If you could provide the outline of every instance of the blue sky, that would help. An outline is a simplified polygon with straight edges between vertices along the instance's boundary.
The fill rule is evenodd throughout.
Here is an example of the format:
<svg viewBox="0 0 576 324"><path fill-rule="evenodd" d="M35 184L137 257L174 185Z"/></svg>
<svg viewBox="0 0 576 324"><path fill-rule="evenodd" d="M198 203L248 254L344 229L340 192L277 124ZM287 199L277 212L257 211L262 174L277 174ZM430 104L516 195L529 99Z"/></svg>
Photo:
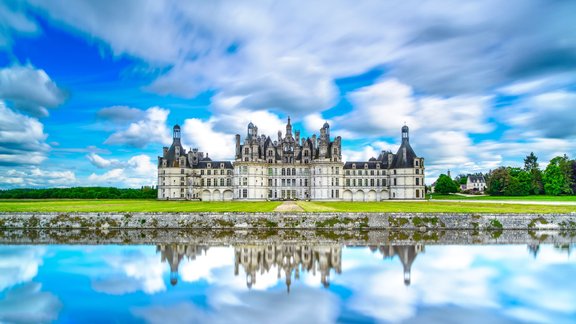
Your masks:
<svg viewBox="0 0 576 324"><path fill-rule="evenodd" d="M248 122L253 121L263 133L275 138L289 116L303 135L311 136L328 120L332 136L342 135L345 160L367 159L383 150L397 150L402 125L410 126L411 141L415 151L426 159L428 184L449 168L453 174L484 171L503 165L520 165L523 158L533 150L544 165L552 157L565 153L573 158L576 147L576 25L573 21L576 3L572 1L511 0L503 1L362 1L351 4L347 1L209 1L8 1L0 2L0 188L105 185L132 187L155 184L156 162L162 146L170 144L171 126L177 123L183 127L183 143L188 147L197 147L219 160L233 158L233 134L244 134Z"/></svg>

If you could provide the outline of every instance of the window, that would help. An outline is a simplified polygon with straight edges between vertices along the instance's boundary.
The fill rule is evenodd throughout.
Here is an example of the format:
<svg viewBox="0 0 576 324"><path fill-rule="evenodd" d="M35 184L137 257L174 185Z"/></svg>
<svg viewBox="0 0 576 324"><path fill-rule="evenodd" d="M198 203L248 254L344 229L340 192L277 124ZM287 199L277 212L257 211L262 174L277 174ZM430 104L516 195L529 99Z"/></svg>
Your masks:
<svg viewBox="0 0 576 324"><path fill-rule="evenodd" d="M421 179L417 178L414 180L416 181L416 185L419 186L419 180Z"/></svg>
<svg viewBox="0 0 576 324"><path fill-rule="evenodd" d="M207 186L211 186L211 179L207 179Z"/></svg>
<svg viewBox="0 0 576 324"><path fill-rule="evenodd" d="M202 175L204 175L204 170L201 170L200 173Z"/></svg>
<svg viewBox="0 0 576 324"><path fill-rule="evenodd" d="M224 168L224 163L220 163L220 167L221 169Z"/></svg>
<svg viewBox="0 0 576 324"><path fill-rule="evenodd" d="M346 174L345 172L346 175L350 175L350 170L346 170Z"/></svg>
<svg viewBox="0 0 576 324"><path fill-rule="evenodd" d="M208 163L207 166L207 168L211 168L212 167L211 163Z"/></svg>
<svg viewBox="0 0 576 324"><path fill-rule="evenodd" d="M247 186L248 184L248 179L245 177L243 178L242 179L243 182L242 185Z"/></svg>
<svg viewBox="0 0 576 324"><path fill-rule="evenodd" d="M268 168L268 176L272 176L273 174L273 169L272 168Z"/></svg>
<svg viewBox="0 0 576 324"><path fill-rule="evenodd" d="M416 169L416 174L419 174L419 169Z"/></svg>
<svg viewBox="0 0 576 324"><path fill-rule="evenodd" d="M415 160L415 165L418 166L419 166L419 161L417 160Z"/></svg>
<svg viewBox="0 0 576 324"><path fill-rule="evenodd" d="M220 178L220 186L224 186L224 178Z"/></svg>
<svg viewBox="0 0 576 324"><path fill-rule="evenodd" d="M346 186L348 186L349 188L350 184L350 179L346 179Z"/></svg>
<svg viewBox="0 0 576 324"><path fill-rule="evenodd" d="M207 170L207 175L211 175L212 174L211 170Z"/></svg>
<svg viewBox="0 0 576 324"><path fill-rule="evenodd" d="M231 186L232 185L231 180L229 177L226 182L227 184L227 186Z"/></svg>
<svg viewBox="0 0 576 324"><path fill-rule="evenodd" d="M296 175L296 170L294 167L292 170L292 175Z"/></svg>
<svg viewBox="0 0 576 324"><path fill-rule="evenodd" d="M370 186L374 186L374 179L370 179Z"/></svg>
<svg viewBox="0 0 576 324"><path fill-rule="evenodd" d="M247 193L247 189L243 189L242 192L242 196L243 198L247 198L248 194Z"/></svg>
<svg viewBox="0 0 576 324"><path fill-rule="evenodd" d="M249 148L245 148L244 152L245 154L249 154Z"/></svg>
<svg viewBox="0 0 576 324"><path fill-rule="evenodd" d="M394 181L394 186L398 185L397 184L397 180L395 177L394 179L393 183Z"/></svg>
<svg viewBox="0 0 576 324"><path fill-rule="evenodd" d="M374 175L374 170L371 170L370 173L370 175Z"/></svg>
<svg viewBox="0 0 576 324"><path fill-rule="evenodd" d="M181 169L180 172L182 174L184 174L184 169Z"/></svg>
<svg viewBox="0 0 576 324"><path fill-rule="evenodd" d="M394 170L393 173L395 176L397 174L397 170Z"/></svg>
<svg viewBox="0 0 576 324"><path fill-rule="evenodd" d="M281 171L281 175L286 175L286 171L285 168L282 168Z"/></svg>

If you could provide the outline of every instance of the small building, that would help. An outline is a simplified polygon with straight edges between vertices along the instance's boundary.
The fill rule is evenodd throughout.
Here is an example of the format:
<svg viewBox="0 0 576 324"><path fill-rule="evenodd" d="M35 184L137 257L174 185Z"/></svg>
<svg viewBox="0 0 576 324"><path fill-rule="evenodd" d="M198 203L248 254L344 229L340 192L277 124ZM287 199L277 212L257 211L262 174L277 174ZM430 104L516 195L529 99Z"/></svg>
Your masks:
<svg viewBox="0 0 576 324"><path fill-rule="evenodd" d="M485 177L481 174L477 174L473 175L468 175L466 185L463 185L463 189L469 191L480 192L484 192L486 188L486 182Z"/></svg>

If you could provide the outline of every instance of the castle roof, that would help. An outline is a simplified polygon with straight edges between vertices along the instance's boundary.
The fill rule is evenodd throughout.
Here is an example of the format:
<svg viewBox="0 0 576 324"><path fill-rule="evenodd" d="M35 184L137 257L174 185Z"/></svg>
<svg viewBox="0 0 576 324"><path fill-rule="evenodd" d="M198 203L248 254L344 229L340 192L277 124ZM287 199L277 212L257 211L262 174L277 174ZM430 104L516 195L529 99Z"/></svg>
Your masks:
<svg viewBox="0 0 576 324"><path fill-rule="evenodd" d="M397 169L402 168L412 168L414 165L414 160L417 156L414 151L411 147L408 140L403 140L401 145L398 151L395 155L392 164L391 168ZM403 126L406 127L408 126Z"/></svg>

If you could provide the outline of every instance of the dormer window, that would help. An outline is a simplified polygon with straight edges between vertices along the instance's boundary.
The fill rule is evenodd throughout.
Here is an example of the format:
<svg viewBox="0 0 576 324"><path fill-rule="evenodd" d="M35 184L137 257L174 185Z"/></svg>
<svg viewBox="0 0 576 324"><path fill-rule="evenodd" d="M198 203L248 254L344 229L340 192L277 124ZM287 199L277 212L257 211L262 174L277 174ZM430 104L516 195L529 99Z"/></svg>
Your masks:
<svg viewBox="0 0 576 324"><path fill-rule="evenodd" d="M211 168L212 167L211 163L207 163L207 168Z"/></svg>
<svg viewBox="0 0 576 324"><path fill-rule="evenodd" d="M355 169L356 169L356 164L354 164L356 163L352 164L352 168Z"/></svg>
<svg viewBox="0 0 576 324"><path fill-rule="evenodd" d="M224 167L224 163L220 163L220 168L223 169Z"/></svg>
<svg viewBox="0 0 576 324"><path fill-rule="evenodd" d="M364 169L368 169L368 164L365 163L364 165Z"/></svg>

